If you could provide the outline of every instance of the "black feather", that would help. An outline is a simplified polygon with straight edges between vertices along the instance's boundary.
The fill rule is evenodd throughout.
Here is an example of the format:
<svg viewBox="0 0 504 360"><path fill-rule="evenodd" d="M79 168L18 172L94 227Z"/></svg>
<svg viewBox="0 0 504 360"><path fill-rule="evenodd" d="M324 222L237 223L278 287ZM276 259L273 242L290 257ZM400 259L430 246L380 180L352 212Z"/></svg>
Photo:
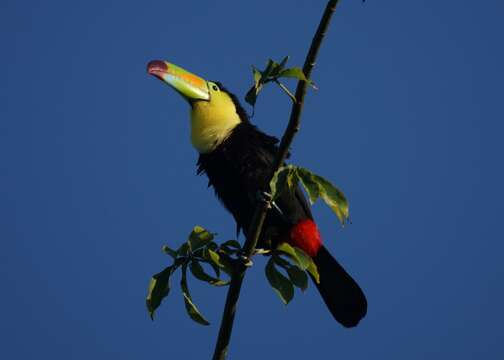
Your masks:
<svg viewBox="0 0 504 360"><path fill-rule="evenodd" d="M323 245L314 258L320 277L320 283L315 283L323 299L334 318L345 327L355 327L359 322L367 313L367 300L362 290L355 281L336 260L327 250Z"/></svg>
<svg viewBox="0 0 504 360"><path fill-rule="evenodd" d="M278 150L278 139L262 132L249 122L247 115L235 96L228 92L222 85L218 84L221 90L227 92L232 98L241 121L231 132L229 136L210 153L200 154L198 162L198 174L207 173L209 185L213 187L217 196L226 208L233 216L237 224L237 230L248 231L258 199L258 194L268 187L267 181ZM367 304L364 294L357 284L323 246L314 259L319 269L321 281L317 286L330 311L337 321L346 326L355 326L367 312ZM312 219L310 208L304 195L299 188L292 194L286 190L275 202L282 211L282 215L273 210L268 212L258 246L264 247L287 239L290 228L302 219Z"/></svg>

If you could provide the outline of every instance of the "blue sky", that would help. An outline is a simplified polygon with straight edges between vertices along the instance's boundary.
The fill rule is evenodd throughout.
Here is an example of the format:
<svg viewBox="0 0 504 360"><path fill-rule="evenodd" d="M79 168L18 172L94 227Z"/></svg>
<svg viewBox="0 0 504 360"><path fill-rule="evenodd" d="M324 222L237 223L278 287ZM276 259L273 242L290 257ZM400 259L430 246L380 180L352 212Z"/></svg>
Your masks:
<svg viewBox="0 0 504 360"><path fill-rule="evenodd" d="M221 81L242 99L251 82L250 64L261 66L268 59L291 55L291 64L301 64L325 3L316 1L259 1L251 2L223 1L153 1L133 2L3 1L0 13L1 64L0 101L0 235L1 239L0 356L6 359L72 359L209 358L214 346L226 291L191 281L192 296L213 325L204 328L187 319L179 291L175 289L151 323L144 306L148 278L170 261L160 251L162 244L177 246L197 223L227 239L233 236L235 225L206 186L206 179L195 175L196 152L190 147L187 105L171 90L146 74L145 65L150 59L166 59L207 78ZM353 224L341 230L334 215L319 203L313 208L326 245L363 286L369 301L369 313L359 327L347 331L331 319L313 286L285 308L267 284L263 272L264 259L257 258L244 283L229 357L238 359L281 358L398 359L501 358L504 291L502 256L504 250L501 217L504 212L502 155L504 65L502 2L445 1L423 2L346 0L339 6L313 75L319 90L308 95L301 130L293 146L292 161L333 180L348 196ZM268 133L281 135L287 120L290 101L273 86L260 96L253 121Z"/></svg>

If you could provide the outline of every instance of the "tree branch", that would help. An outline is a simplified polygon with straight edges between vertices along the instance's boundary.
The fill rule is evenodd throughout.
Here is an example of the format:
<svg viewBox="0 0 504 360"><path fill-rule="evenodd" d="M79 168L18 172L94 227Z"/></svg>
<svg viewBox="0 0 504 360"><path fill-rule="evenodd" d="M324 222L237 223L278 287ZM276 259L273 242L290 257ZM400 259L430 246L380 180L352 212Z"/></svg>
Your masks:
<svg viewBox="0 0 504 360"><path fill-rule="evenodd" d="M242 264L238 264L234 269L227 297L216 346L212 360L224 360L227 355L233 324L240 292L245 273L247 268ZM284 164L292 142L300 127L300 118L303 107L308 84L306 81L299 81L297 85L295 96L296 100L293 104L288 125L283 135L277 155L274 164L268 177L268 185L275 172ZM303 71L307 79L309 79L314 66L322 42L325 36L332 16L339 1L337 0L330 0L327 4L305 60ZM247 232L247 238L244 245L245 256L248 258L252 256L260 236L266 215L268 210L271 206L271 199L257 204L250 227Z"/></svg>

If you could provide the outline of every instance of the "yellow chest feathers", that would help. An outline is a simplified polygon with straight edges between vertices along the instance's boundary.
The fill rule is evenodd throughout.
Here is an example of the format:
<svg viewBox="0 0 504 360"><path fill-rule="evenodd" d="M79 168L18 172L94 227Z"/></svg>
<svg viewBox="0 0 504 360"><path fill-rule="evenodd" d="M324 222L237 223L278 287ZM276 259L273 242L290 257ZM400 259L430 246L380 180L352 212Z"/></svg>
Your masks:
<svg viewBox="0 0 504 360"><path fill-rule="evenodd" d="M234 127L239 124L241 120L236 112L235 106L231 99L225 92L220 91L212 93L211 101L198 101L192 104L191 115L191 143L196 150L201 153L207 153L213 150L223 141L227 138Z"/></svg>

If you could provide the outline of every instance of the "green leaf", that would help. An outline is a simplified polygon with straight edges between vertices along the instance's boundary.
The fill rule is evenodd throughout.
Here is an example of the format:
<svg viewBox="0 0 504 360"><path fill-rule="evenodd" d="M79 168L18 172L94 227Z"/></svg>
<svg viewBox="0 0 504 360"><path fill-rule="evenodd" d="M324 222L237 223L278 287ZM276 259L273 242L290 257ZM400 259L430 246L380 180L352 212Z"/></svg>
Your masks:
<svg viewBox="0 0 504 360"><path fill-rule="evenodd" d="M310 257L302 250L296 247L293 247L285 242L280 244L277 248L277 250L286 254L303 270L307 269L312 261Z"/></svg>
<svg viewBox="0 0 504 360"><path fill-rule="evenodd" d="M245 97L245 101L251 105L251 106L255 106L255 104L257 100L257 96L259 91L256 91L257 88L254 86L252 86L247 93Z"/></svg>
<svg viewBox="0 0 504 360"><path fill-rule="evenodd" d="M319 275L317 266L314 261L312 257L311 257L303 250L297 247L294 247L294 249L298 258L299 258L302 265L304 265L300 268L307 271L314 277L316 282L319 283L320 281L320 277ZM307 266L304 269L303 266Z"/></svg>
<svg viewBox="0 0 504 360"><path fill-rule="evenodd" d="M265 269L266 276L269 282L273 289L277 294L280 298L284 304L288 304L292 299L294 295L294 290L293 285L290 280L278 271L274 265L274 261L272 256L268 262Z"/></svg>
<svg viewBox="0 0 504 360"><path fill-rule="evenodd" d="M316 283L319 284L320 282L320 277L317 266L316 265L314 261L310 257L311 261L307 269L307 270L313 277Z"/></svg>
<svg viewBox="0 0 504 360"><path fill-rule="evenodd" d="M177 250L177 254L180 256L187 256L190 250L190 246L188 242L184 242Z"/></svg>
<svg viewBox="0 0 504 360"><path fill-rule="evenodd" d="M286 64L289 59L289 56L285 56L283 60L280 63L278 67L279 71L282 71L284 68Z"/></svg>
<svg viewBox="0 0 504 360"><path fill-rule="evenodd" d="M301 265L300 259L298 259L297 254L294 248L289 244L285 242L278 245L277 250L286 254L297 263Z"/></svg>
<svg viewBox="0 0 504 360"><path fill-rule="evenodd" d="M194 251L201 247L205 246L206 245L213 240L214 236L213 234L209 232L205 229L199 226L195 226L190 234L189 233L188 241L191 251Z"/></svg>
<svg viewBox="0 0 504 360"><path fill-rule="evenodd" d="M205 259L211 263L212 263L220 268L223 268L224 266L221 261L220 258L219 254L214 251L210 249L205 249L203 256Z"/></svg>
<svg viewBox="0 0 504 360"><path fill-rule="evenodd" d="M199 311L196 306L192 301L192 299L188 296L189 295L185 293L183 294L186 310L191 319L198 323L202 325L208 326L210 324L203 316Z"/></svg>
<svg viewBox="0 0 504 360"><path fill-rule="evenodd" d="M277 264L285 269L286 269L291 266L293 266L290 262L281 257L278 253L274 253L272 256L272 257L276 264Z"/></svg>
<svg viewBox="0 0 504 360"><path fill-rule="evenodd" d="M319 176L319 183L323 188L323 192L321 192L321 197L325 202L336 214L340 220L343 225L349 219L349 208L348 203L343 193L329 182Z"/></svg>
<svg viewBox="0 0 504 360"><path fill-rule="evenodd" d="M311 204L313 205L320 196L321 194L321 190L319 185L317 181L313 177L314 174L303 168L298 168L298 175L301 182L308 195Z"/></svg>
<svg viewBox="0 0 504 360"><path fill-rule="evenodd" d="M241 249L241 245L238 241L234 240L229 240L225 242L220 246L224 246L231 247L238 249Z"/></svg>
<svg viewBox="0 0 504 360"><path fill-rule="evenodd" d="M271 59L269 59L265 70L262 73L262 78L264 83L266 79L270 77L272 72L278 65L278 64Z"/></svg>
<svg viewBox="0 0 504 360"><path fill-rule="evenodd" d="M313 259L301 249L296 247L293 247L287 243L281 243L277 248L277 250L286 254L290 257L301 270L305 270L309 272L314 278L317 283L321 282L317 267Z"/></svg>
<svg viewBox="0 0 504 360"><path fill-rule="evenodd" d="M146 300L146 305L150 316L153 321L155 311L160 305L163 299L169 294L170 288L169 280L172 273L174 269L173 266L169 266L159 273L154 275L151 279L149 283L148 290L148 294Z"/></svg>
<svg viewBox="0 0 504 360"><path fill-rule="evenodd" d="M186 273L187 267L186 263L182 268L181 289L183 294L185 306L187 312L191 319L200 324L205 325L211 325L203 316L199 311L196 306L193 302L188 289L187 282Z"/></svg>
<svg viewBox="0 0 504 360"><path fill-rule="evenodd" d="M303 250L297 247L294 247L294 249L298 258L300 261L301 267L303 270L308 268L313 261L313 259Z"/></svg>
<svg viewBox="0 0 504 360"><path fill-rule="evenodd" d="M207 262L212 268L214 271L217 278L220 278L221 273L220 268L216 265L210 262Z"/></svg>
<svg viewBox="0 0 504 360"><path fill-rule="evenodd" d="M217 251L219 247L219 246L216 242L212 241L208 243L206 247L209 249L214 250L212 251Z"/></svg>
<svg viewBox="0 0 504 360"><path fill-rule="evenodd" d="M253 66L252 66L254 81L256 90L259 86L260 86L262 77L262 73L256 68Z"/></svg>
<svg viewBox="0 0 504 360"><path fill-rule="evenodd" d="M273 255L272 259L273 258L276 264L277 264L286 270L292 283L299 288L304 292L308 286L308 277L305 271L296 264L292 264L284 259L277 255Z"/></svg>
<svg viewBox="0 0 504 360"><path fill-rule="evenodd" d="M274 201L285 189L287 182L287 174L286 167L280 167L275 173L272 178L270 182L270 189L272 197Z"/></svg>
<svg viewBox="0 0 504 360"><path fill-rule="evenodd" d="M216 286L224 286L229 284L229 281L225 281L217 278L215 278L207 274L204 269L201 265L197 260L193 260L190 264L190 269L193 275L198 279L202 281L208 282L210 284Z"/></svg>
<svg viewBox="0 0 504 360"><path fill-rule="evenodd" d="M342 224L345 224L349 216L349 208L347 200L341 191L324 178L309 171L309 170L299 167L297 170L298 175L304 187L309 195L311 203L315 202L318 197L321 197L324 201L336 214Z"/></svg>
<svg viewBox="0 0 504 360"><path fill-rule="evenodd" d="M232 255L237 253L241 251L241 246L239 242L235 240L229 240L220 245L219 250L219 251L224 253L228 255Z"/></svg>
<svg viewBox="0 0 504 360"><path fill-rule="evenodd" d="M166 253L166 254L170 256L174 259L176 259L178 255L177 252L166 245L165 244L162 248L162 251Z"/></svg>
<svg viewBox="0 0 504 360"><path fill-rule="evenodd" d="M270 188L273 200L279 197L286 189L293 193L297 186L299 179L297 173L297 168L292 165L288 165L280 168L274 175L270 183Z"/></svg>
<svg viewBox="0 0 504 360"><path fill-rule="evenodd" d="M269 78L277 78L279 73L282 71L286 61L288 60L288 57L285 57L280 64L274 61L273 60L273 65L271 70L269 74Z"/></svg>
<svg viewBox="0 0 504 360"><path fill-rule="evenodd" d="M290 78L295 78L299 80L310 82L306 77L301 68L297 67L293 67L295 68L290 68L282 70L279 74L278 77L283 78L281 77Z"/></svg>
<svg viewBox="0 0 504 360"><path fill-rule="evenodd" d="M245 97L246 102L250 104L251 106L255 106L259 92L261 91L265 78L263 78L263 73L261 73L258 69L253 66L252 67L253 74L254 80L254 85L250 88Z"/></svg>
<svg viewBox="0 0 504 360"><path fill-rule="evenodd" d="M227 246L223 245L221 245L219 249L219 253L224 254L231 255L235 254L239 252L239 250L231 248Z"/></svg>
<svg viewBox="0 0 504 360"><path fill-rule="evenodd" d="M292 283L299 288L304 292L307 289L308 285L308 276L307 276L305 271L296 266L291 266L286 269L286 270Z"/></svg>

